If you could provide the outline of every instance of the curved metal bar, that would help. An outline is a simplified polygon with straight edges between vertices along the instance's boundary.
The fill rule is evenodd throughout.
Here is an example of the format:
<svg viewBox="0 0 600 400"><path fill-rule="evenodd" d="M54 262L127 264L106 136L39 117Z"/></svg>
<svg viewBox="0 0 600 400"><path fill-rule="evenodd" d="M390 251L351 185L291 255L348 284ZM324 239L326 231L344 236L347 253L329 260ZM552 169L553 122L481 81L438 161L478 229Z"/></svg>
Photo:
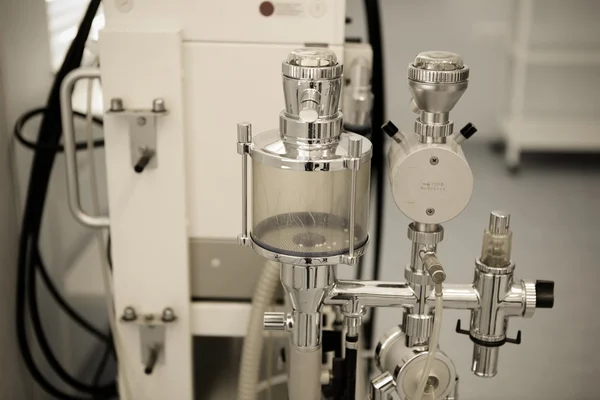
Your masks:
<svg viewBox="0 0 600 400"><path fill-rule="evenodd" d="M93 228L105 228L110 226L110 219L106 216L93 216L86 213L81 206L78 175L78 170L76 156L75 140L72 103L71 98L75 83L82 79L95 79L100 78L100 70L96 68L80 68L69 73L62 82L60 94L62 127L63 131L66 166L68 201L69 207L72 214L77 221L86 226Z"/></svg>

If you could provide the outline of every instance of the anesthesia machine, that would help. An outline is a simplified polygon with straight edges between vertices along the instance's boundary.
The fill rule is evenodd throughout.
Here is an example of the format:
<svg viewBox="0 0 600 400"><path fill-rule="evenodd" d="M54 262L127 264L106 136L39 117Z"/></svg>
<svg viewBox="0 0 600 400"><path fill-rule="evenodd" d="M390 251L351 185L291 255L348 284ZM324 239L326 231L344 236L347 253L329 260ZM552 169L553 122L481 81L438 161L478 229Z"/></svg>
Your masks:
<svg viewBox="0 0 600 400"><path fill-rule="evenodd" d="M336 279L336 269L339 264L356 265L365 251L369 237L367 232L371 143L363 137L343 131L342 114L338 108L342 85L342 66L332 51L324 49L300 49L290 53L282 66L285 107L279 118L279 128L253 135L250 123L238 123L238 151L242 156L243 186L243 216L239 244L252 247L261 256L280 264L280 277L291 311L264 313L265 330L288 331L290 336L288 392L290 400L321 399L321 385L343 380L333 398L364 398L365 394L356 393L357 355L362 317L368 307L396 307L404 309L401 324L387 332L376 347L375 360L380 373L370 381L370 398L377 400L397 398L404 400L435 399L457 399L458 377L454 363L438 346L443 308L469 310L471 314L469 329L463 330L459 320L456 330L469 336L473 344L472 372L481 377L496 376L500 347L506 343L520 344L521 332L512 338L508 333L509 317L531 317L537 308L553 307L553 282L514 279L515 264L511 259L510 215L501 211L492 212L484 234L481 256L475 260L475 278L471 284L446 284L446 269L435 253L444 236L442 224L458 216L469 203L473 187L473 177L460 145L477 130L470 124L455 134L449 114L467 88L469 69L457 54L446 52L426 52L419 54L408 67L408 82L417 115L414 133L402 133L390 122L382 128L393 140L388 156L390 185L397 207L413 221L408 225L408 237L412 244L410 260L405 270L406 283ZM322 309L328 305L338 308L345 328L345 367L331 370L321 364L324 341ZM247 158L251 158L252 178L247 177ZM251 214L246 200L251 188L252 197Z"/></svg>
<svg viewBox="0 0 600 400"><path fill-rule="evenodd" d="M390 121L382 126L391 143L387 157L390 189L398 209L409 218L408 237L413 246L404 273L406 282L338 278L338 265L362 266L369 246L378 245L382 238L370 234L371 178L382 171L383 133L370 131L381 99L372 93L382 78L376 66L381 44L345 43L345 0L236 1L231 4L194 0L103 1L106 24L99 37L98 67L70 68L60 87L60 108L63 129L69 205L75 218L85 226L110 232L111 278L106 280L112 334L118 359L118 390L121 400L259 399L259 378L270 384L272 368L284 370L287 396L292 400L343 399L458 399L458 373L453 362L438 345L443 309L470 310L470 322L455 328L473 342L472 370L477 376L494 377L502 344L520 344L521 334L512 335L508 328L509 317L532 317L537 308L552 308L554 282L515 280L511 249L510 214L500 211L491 212L472 283L452 284L445 282L452 270L437 257L437 247L445 235L442 224L460 215L472 197L473 177L460 145L477 131L471 123L455 133L449 114L467 88L469 69L457 54L437 51L420 53L408 67L408 83L417 115L413 132L400 132ZM79 80L101 80L109 216L84 210L80 188L72 95ZM379 341L374 354L369 353L365 314L376 306L401 308L402 318ZM363 360L370 358L376 371L368 373ZM237 341L235 345L213 342L215 338ZM381 214L379 199L373 209Z"/></svg>

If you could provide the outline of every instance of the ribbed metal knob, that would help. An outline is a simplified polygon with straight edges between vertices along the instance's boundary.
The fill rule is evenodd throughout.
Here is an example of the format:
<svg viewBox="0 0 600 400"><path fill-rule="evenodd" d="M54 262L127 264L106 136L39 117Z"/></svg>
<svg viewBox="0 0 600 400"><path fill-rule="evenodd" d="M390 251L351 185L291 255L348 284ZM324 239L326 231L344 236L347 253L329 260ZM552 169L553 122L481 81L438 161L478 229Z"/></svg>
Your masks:
<svg viewBox="0 0 600 400"><path fill-rule="evenodd" d="M504 211L494 211L490 213L489 227L489 231L494 234L507 234L510 229L510 214Z"/></svg>
<svg viewBox="0 0 600 400"><path fill-rule="evenodd" d="M415 58L413 64L415 67L429 70L446 71L451 71L463 68L464 64L461 56L455 53L444 51L428 51L418 54Z"/></svg>
<svg viewBox="0 0 600 400"><path fill-rule="evenodd" d="M469 69L467 65L464 65L462 58L457 54L451 52L441 51L429 51L418 54L412 64L409 65L408 72L408 79L426 83L456 83L466 81L469 76Z"/></svg>
<svg viewBox="0 0 600 400"><path fill-rule="evenodd" d="M264 312L263 325L264 330L269 331L284 331L289 330L293 327L293 322L292 317L288 314L281 312Z"/></svg>

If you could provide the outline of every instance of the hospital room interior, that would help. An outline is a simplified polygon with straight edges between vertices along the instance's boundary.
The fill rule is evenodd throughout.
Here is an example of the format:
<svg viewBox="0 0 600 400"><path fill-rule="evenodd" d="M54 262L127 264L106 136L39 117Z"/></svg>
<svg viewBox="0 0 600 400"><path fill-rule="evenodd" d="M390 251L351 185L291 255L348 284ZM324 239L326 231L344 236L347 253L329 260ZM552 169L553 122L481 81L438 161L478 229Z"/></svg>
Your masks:
<svg viewBox="0 0 600 400"><path fill-rule="evenodd" d="M600 370L600 315L593 299L600 277L599 258L594 255L600 240L600 0L0 0L0 387L0 400L598 400L594 382Z"/></svg>

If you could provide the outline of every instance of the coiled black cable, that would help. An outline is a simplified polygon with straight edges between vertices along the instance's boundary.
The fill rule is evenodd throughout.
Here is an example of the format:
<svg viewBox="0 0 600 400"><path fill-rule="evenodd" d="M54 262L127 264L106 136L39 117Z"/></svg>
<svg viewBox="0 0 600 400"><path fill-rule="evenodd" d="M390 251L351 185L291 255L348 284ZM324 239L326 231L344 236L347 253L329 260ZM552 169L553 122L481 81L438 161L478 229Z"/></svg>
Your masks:
<svg viewBox="0 0 600 400"><path fill-rule="evenodd" d="M85 330L101 341L108 343L113 343L108 335L102 332L90 323L73 308L69 304L62 296L58 290L50 277L38 247L37 254L37 262L35 266L37 270L41 275L42 281L53 298L64 312L76 323ZM35 151L40 149L49 148L48 146L44 147L24 137L23 132L25 125L33 118L45 112L45 108L39 107L26 112L19 117L15 123L14 128L14 135L18 142L27 148ZM85 150L87 147L87 143L82 142L77 144L77 150ZM102 140L97 140L94 147L104 147L104 141ZM103 124L102 119L94 117L93 122L99 125ZM65 150L61 145L56 148L57 153ZM79 113L75 113L79 117L85 117L85 114Z"/></svg>
<svg viewBox="0 0 600 400"><path fill-rule="evenodd" d="M103 386L94 386L81 382L69 374L63 367L54 354L48 341L45 334L38 307L36 283L37 279L35 273L28 274L28 300L29 312L31 319L34 334L41 350L49 364L61 379L74 388L80 391L92 394L106 394L113 395L116 391L116 382ZM36 265L40 264L39 254L36 248L34 255L34 261Z"/></svg>
<svg viewBox="0 0 600 400"><path fill-rule="evenodd" d="M64 152L64 146L60 145L56 146L52 146L31 141L25 137L23 133L24 127L28 121L37 116L43 114L47 109L43 107L39 107L26 112L19 117L15 123L13 133L18 142L26 148L33 150L43 149L50 150L54 150L58 152ZM93 143L93 148L99 148L104 147L104 139L96 139ZM87 142L76 142L76 149L78 151L87 149ZM93 122L99 125L103 125L103 119L94 116L92 118ZM86 118L85 114L75 111L74 110L73 115L82 118Z"/></svg>
<svg viewBox="0 0 600 400"><path fill-rule="evenodd" d="M80 66L86 41L94 18L100 5L101 0L91 0L74 39L56 76L48 97L38 135L29 179L19 243L16 300L16 334L21 355L29 372L42 389L55 398L66 400L113 399L117 393L116 383L100 387L79 382L64 371L50 350L40 321L35 292L36 264L42 264L38 249L39 238L50 177L57 152L61 149L59 144L62 133L62 125L60 113L60 86L66 75L73 70ZM31 315L33 329L43 355L61 378L71 386L85 393L83 396L66 393L57 387L44 376L35 362L28 339L27 324L27 311L28 307Z"/></svg>
<svg viewBox="0 0 600 400"><path fill-rule="evenodd" d="M65 313L77 324L99 340L108 344L113 343L110 337L95 327L67 303L67 302L62 296L54 284L43 261L38 248L36 258L37 262L35 263L36 269L40 274L43 282L51 295Z"/></svg>

